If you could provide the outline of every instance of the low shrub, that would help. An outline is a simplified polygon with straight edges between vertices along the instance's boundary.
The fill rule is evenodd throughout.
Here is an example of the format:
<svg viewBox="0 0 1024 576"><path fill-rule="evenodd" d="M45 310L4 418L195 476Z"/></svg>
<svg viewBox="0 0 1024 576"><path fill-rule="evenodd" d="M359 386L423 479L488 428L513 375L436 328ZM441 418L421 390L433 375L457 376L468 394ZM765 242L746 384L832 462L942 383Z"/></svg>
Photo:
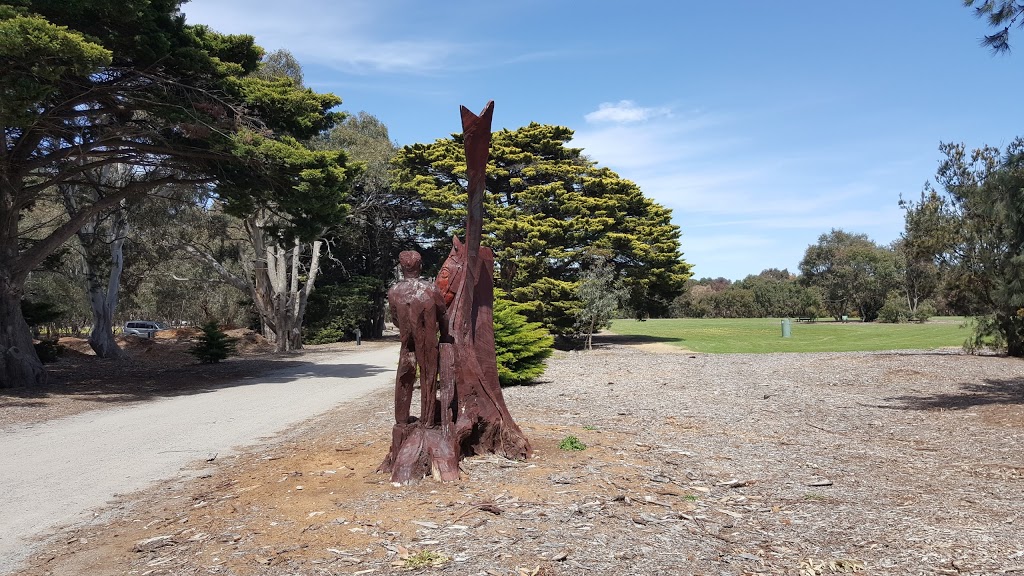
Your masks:
<svg viewBox="0 0 1024 576"><path fill-rule="evenodd" d="M575 436L570 435L564 438L559 444L559 449L567 451L583 451L588 447Z"/></svg>
<svg viewBox="0 0 1024 576"><path fill-rule="evenodd" d="M41 362L46 363L51 363L56 361L65 351L65 347L59 344L57 340L53 339L48 339L34 343L35 351Z"/></svg>
<svg viewBox="0 0 1024 576"><path fill-rule="evenodd" d="M911 317L911 313L906 301L901 295L889 295L878 314L878 321L885 323L903 323L908 321Z"/></svg>
<svg viewBox="0 0 1024 576"><path fill-rule="evenodd" d="M188 352L198 359L200 363L216 363L236 353L237 338L230 338L219 328L216 322L211 321L205 324L202 328L203 333L197 340L196 344L189 348Z"/></svg>
<svg viewBox="0 0 1024 576"><path fill-rule="evenodd" d="M553 337L538 323L527 322L526 317L520 312L517 304L503 298L501 292L496 292L493 309L495 345L499 380L502 386L525 384L541 375L546 367L545 361L552 353Z"/></svg>

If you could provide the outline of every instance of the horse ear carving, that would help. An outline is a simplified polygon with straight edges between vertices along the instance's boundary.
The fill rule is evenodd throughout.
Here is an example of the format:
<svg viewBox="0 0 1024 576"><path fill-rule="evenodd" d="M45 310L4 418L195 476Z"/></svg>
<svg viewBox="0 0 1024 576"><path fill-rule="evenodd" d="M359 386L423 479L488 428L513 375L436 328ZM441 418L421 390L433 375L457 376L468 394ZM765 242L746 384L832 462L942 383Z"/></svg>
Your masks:
<svg viewBox="0 0 1024 576"><path fill-rule="evenodd" d="M459 239L457 235L453 237L453 251L457 253L462 251L464 245Z"/></svg>

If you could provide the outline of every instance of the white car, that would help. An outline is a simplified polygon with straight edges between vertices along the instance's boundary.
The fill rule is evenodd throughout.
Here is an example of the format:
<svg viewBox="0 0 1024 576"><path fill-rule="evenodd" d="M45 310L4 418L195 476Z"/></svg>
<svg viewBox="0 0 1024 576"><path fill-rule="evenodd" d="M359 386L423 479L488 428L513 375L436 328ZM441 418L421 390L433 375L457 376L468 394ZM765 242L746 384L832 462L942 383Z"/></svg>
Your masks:
<svg viewBox="0 0 1024 576"><path fill-rule="evenodd" d="M148 338L152 338L155 332L167 329L167 326L162 323L153 321L129 321L124 326L123 333L125 336L132 335Z"/></svg>

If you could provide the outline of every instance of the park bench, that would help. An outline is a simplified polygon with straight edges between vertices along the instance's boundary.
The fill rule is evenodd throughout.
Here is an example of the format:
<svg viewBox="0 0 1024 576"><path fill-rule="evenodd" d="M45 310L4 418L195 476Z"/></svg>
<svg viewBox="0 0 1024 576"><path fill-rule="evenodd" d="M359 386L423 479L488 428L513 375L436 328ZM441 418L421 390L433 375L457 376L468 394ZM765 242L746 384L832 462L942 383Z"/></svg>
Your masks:
<svg viewBox="0 0 1024 576"><path fill-rule="evenodd" d="M815 322L816 318L810 317L798 317L798 322L807 323Z"/></svg>

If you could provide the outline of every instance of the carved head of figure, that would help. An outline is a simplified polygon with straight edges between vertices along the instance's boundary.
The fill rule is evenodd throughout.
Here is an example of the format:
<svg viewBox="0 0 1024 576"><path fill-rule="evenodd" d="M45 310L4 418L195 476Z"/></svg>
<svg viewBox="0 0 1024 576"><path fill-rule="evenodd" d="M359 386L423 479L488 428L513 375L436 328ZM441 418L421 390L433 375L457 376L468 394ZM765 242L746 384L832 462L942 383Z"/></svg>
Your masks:
<svg viewBox="0 0 1024 576"><path fill-rule="evenodd" d="M465 261L465 250L464 245L457 236L453 238L453 247L449 255L438 274L435 284L443 295L446 306L450 306L453 301L462 277Z"/></svg>
<svg viewBox="0 0 1024 576"><path fill-rule="evenodd" d="M416 251L402 251L399 255L399 265L404 278L417 278L420 276L422 263L420 254Z"/></svg>

